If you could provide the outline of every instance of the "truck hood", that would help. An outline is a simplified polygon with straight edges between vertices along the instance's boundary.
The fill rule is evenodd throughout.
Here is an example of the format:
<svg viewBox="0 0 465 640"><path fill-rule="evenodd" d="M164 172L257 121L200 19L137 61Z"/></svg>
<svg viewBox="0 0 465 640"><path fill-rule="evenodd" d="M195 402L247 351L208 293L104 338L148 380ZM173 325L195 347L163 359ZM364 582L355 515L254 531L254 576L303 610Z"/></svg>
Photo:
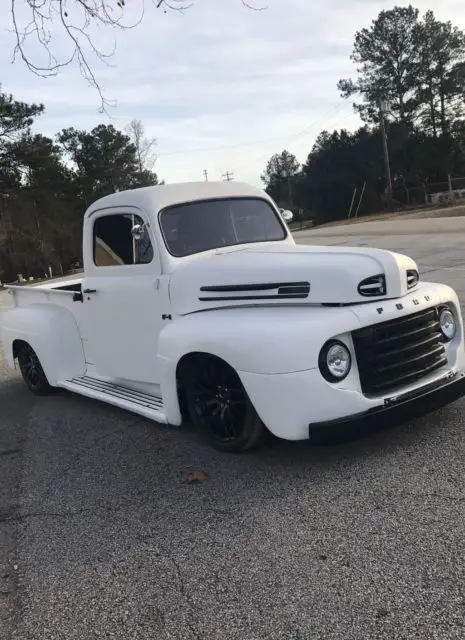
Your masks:
<svg viewBox="0 0 465 640"><path fill-rule="evenodd" d="M379 249L290 245L268 246L224 249L181 263L172 274L169 285L169 292L174 312L179 315L215 308L244 305L353 304L400 297L413 289L418 279L418 269L416 263L407 256Z"/></svg>

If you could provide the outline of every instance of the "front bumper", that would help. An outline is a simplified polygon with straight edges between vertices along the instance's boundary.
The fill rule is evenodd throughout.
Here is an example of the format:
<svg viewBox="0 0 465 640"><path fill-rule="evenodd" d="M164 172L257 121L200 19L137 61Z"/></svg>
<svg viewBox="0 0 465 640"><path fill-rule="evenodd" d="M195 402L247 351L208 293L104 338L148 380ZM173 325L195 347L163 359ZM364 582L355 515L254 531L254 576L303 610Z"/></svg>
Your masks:
<svg viewBox="0 0 465 640"><path fill-rule="evenodd" d="M422 416L457 400L465 395L465 373L455 373L418 389L385 399L383 405L372 408L364 412L327 421L308 424L309 439L315 443L333 439L346 439L359 436L395 424L399 424L407 420Z"/></svg>

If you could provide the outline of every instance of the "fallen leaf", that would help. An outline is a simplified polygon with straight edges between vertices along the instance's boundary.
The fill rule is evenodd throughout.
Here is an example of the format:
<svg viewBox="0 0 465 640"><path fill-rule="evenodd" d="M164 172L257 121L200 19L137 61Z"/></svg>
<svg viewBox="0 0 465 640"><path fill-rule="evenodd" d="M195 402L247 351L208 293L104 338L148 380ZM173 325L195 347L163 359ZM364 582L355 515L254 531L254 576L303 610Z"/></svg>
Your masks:
<svg viewBox="0 0 465 640"><path fill-rule="evenodd" d="M208 476L205 472L200 470L201 471L194 471L188 474L187 479L189 483L195 482L202 481L206 480Z"/></svg>

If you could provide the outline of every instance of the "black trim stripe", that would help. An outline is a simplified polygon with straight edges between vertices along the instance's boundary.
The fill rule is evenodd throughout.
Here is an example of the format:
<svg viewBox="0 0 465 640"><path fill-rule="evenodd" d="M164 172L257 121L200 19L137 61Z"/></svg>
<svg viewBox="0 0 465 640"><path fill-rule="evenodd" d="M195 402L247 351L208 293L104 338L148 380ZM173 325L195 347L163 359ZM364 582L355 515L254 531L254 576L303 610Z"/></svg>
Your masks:
<svg viewBox="0 0 465 640"><path fill-rule="evenodd" d="M212 301L216 302L221 301L237 301L295 299L304 299L308 297L310 290L310 282L286 282L282 283L266 283L252 284L224 285L202 286L199 291L205 292L230 294L232 295L214 296L210 297L204 296L199 298L199 301L204 302ZM277 293L260 295L259 292L267 292L277 290ZM236 295L242 293L250 295Z"/></svg>
<svg viewBox="0 0 465 640"><path fill-rule="evenodd" d="M271 295L255 296L251 295L241 296L233 296L211 297L200 297L199 301L205 302L214 301L232 301L269 300L301 299L307 298L309 294L294 294L290 295Z"/></svg>
<svg viewBox="0 0 465 640"><path fill-rule="evenodd" d="M200 291L205 292L213 292L218 293L222 292L261 291L265 291L274 289L278 289L282 287L297 288L305 288L308 292L310 288L310 282L284 282L280 283L268 283L248 284L201 286Z"/></svg>

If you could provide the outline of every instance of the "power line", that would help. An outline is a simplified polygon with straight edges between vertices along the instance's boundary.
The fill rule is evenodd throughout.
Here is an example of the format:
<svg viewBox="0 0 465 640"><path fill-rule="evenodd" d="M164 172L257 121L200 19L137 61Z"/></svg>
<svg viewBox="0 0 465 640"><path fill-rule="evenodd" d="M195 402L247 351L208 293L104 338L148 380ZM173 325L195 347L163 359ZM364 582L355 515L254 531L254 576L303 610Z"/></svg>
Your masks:
<svg viewBox="0 0 465 640"><path fill-rule="evenodd" d="M226 171L222 176L224 180L229 182L230 181L234 179L234 173L229 171Z"/></svg>
<svg viewBox="0 0 465 640"><path fill-rule="evenodd" d="M203 174L206 182L207 180L208 182L208 173L207 169L203 169Z"/></svg>
<svg viewBox="0 0 465 640"><path fill-rule="evenodd" d="M328 119L328 114L327 114L310 122L305 128L294 134L286 135L285 134L264 139L228 145L221 145L210 147L197 148L184 150L157 153L157 157L160 157L176 155L185 155L206 152L233 149L253 146L261 144L265 144L270 142L301 137L307 134L317 123ZM346 109L347 104L338 104L336 108L329 114L330 117Z"/></svg>
<svg viewBox="0 0 465 640"><path fill-rule="evenodd" d="M344 108L340 106L340 107L332 112L329 116L325 118L321 118L317 121L323 121L322 127L325 129L329 129L330 127L334 126L338 119L340 112L344 110ZM254 158L250 158L245 162L240 164L238 168L242 169L255 163L260 162L269 158L269 153L263 154L263 153L259 156ZM305 135L305 133L298 133L287 138L288 143L293 141ZM315 121L304 131L306 132L315 125ZM237 164L234 168L238 169Z"/></svg>

